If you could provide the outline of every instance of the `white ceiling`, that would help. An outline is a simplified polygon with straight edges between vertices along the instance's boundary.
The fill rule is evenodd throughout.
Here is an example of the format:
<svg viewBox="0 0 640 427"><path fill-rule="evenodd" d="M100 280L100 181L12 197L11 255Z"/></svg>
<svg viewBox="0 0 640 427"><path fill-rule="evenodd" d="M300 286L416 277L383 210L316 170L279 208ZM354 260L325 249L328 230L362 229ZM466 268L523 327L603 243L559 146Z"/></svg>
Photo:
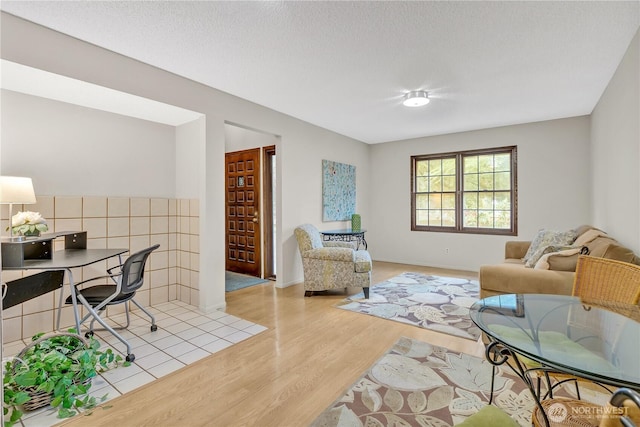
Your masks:
<svg viewBox="0 0 640 427"><path fill-rule="evenodd" d="M426 2L313 1L309 2L131 1L2 1L0 9L37 23L367 143L373 143L589 114L610 80L640 24L640 2L634 1ZM428 106L412 109L401 105L403 92L420 89L429 91L433 100Z"/></svg>

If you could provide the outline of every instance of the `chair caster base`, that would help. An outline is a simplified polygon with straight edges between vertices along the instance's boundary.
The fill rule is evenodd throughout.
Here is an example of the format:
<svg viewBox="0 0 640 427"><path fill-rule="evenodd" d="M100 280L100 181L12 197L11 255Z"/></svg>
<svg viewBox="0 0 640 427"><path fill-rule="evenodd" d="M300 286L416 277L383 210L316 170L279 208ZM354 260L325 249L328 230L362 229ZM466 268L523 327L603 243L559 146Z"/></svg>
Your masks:
<svg viewBox="0 0 640 427"><path fill-rule="evenodd" d="M153 332L157 331L158 328L157 325L153 324L155 325L151 325L150 330Z"/></svg>
<svg viewBox="0 0 640 427"><path fill-rule="evenodd" d="M134 362L135 358L135 355L133 354L128 354L125 359L128 362Z"/></svg>

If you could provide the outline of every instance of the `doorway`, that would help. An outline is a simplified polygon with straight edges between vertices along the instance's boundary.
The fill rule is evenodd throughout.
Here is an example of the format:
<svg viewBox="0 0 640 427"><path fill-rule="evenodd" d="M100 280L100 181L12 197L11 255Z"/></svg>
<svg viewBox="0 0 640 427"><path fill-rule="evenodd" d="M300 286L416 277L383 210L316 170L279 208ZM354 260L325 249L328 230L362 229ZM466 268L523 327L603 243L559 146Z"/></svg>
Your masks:
<svg viewBox="0 0 640 427"><path fill-rule="evenodd" d="M258 277L262 275L261 250L262 244L261 240L260 201L260 185L261 181L260 170L260 147L236 152L226 153L225 158L226 182L225 188L226 212L226 270Z"/></svg>

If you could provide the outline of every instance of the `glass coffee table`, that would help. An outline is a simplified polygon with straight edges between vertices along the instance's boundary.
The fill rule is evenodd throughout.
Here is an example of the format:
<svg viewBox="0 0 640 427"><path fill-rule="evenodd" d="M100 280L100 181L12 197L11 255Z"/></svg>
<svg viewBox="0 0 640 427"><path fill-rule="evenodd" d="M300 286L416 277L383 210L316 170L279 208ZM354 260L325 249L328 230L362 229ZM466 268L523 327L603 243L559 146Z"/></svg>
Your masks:
<svg viewBox="0 0 640 427"><path fill-rule="evenodd" d="M486 335L490 341L486 348L486 359L495 366L506 364L525 382L538 406L542 411L540 391L534 383L534 372L560 372L590 380L599 384L640 389L640 365L639 361L640 344L640 306L612 303L587 304L578 297L541 294L507 294L485 298L473 304L470 309L470 318ZM523 357L540 365L532 368L523 362Z"/></svg>

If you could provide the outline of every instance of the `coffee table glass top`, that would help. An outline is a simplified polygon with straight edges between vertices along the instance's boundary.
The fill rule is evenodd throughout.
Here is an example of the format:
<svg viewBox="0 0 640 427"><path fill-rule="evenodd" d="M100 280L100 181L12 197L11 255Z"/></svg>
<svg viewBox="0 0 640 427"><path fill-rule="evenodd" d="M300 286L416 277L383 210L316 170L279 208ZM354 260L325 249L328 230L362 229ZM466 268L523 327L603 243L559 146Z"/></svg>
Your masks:
<svg viewBox="0 0 640 427"><path fill-rule="evenodd" d="M577 297L540 294L509 294L486 298L474 303L470 309L470 315L475 324L493 340L518 353L553 369L604 383L622 387L640 388L640 307L621 304L604 304L592 305L586 304Z"/></svg>

